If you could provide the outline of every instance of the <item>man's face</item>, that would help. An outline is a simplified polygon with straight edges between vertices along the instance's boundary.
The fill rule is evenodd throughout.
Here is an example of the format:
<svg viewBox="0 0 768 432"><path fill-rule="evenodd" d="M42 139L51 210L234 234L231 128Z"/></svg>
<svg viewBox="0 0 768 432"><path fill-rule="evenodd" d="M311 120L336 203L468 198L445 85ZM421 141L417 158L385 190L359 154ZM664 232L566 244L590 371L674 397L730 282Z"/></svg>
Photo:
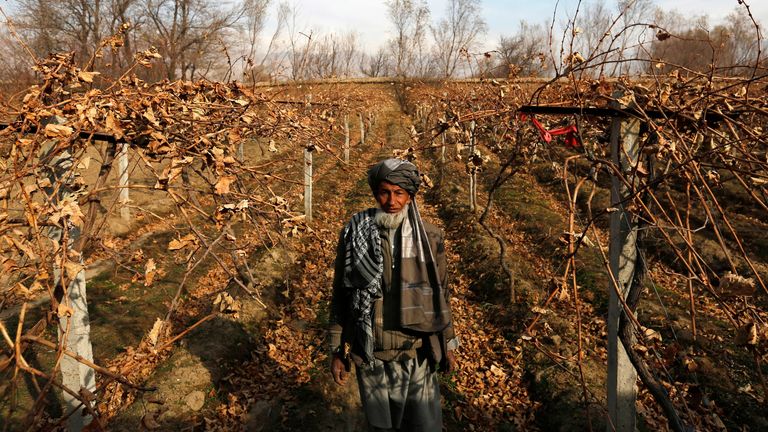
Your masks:
<svg viewBox="0 0 768 432"><path fill-rule="evenodd" d="M405 189L388 182L384 181L381 182L375 195L375 198L380 207L384 212L393 214L401 211L411 200L409 193Z"/></svg>

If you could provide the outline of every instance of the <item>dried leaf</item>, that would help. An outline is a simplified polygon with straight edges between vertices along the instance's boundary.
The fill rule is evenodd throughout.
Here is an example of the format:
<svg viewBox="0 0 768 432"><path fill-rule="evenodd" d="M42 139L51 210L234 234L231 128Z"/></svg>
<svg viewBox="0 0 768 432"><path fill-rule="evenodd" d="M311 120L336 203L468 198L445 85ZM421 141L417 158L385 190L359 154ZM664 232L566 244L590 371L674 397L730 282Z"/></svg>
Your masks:
<svg viewBox="0 0 768 432"><path fill-rule="evenodd" d="M645 339L650 342L653 341L662 342L662 337L660 333L654 329L643 327L642 329Z"/></svg>
<svg viewBox="0 0 768 432"><path fill-rule="evenodd" d="M161 330L163 329L164 325L164 321L159 318L157 318L153 325L153 326L148 335L147 338L148 343L153 347L156 347L161 334Z"/></svg>
<svg viewBox="0 0 768 432"><path fill-rule="evenodd" d="M728 271L720 280L719 287L720 294L725 297L742 296L750 296L754 294L756 288L754 279L750 278L746 278Z"/></svg>
<svg viewBox="0 0 768 432"><path fill-rule="evenodd" d="M59 209L50 214L50 222L58 226L62 219L68 219L75 227L82 227L84 216L78 203L72 198L68 198L63 201Z"/></svg>
<svg viewBox="0 0 768 432"><path fill-rule="evenodd" d="M183 249L190 246L197 244L198 238L193 234L188 234L178 239L174 239L170 241L168 246L168 250L173 251Z"/></svg>
<svg viewBox="0 0 768 432"><path fill-rule="evenodd" d="M146 263L145 268L145 281L144 286L148 286L152 285L154 277L155 277L157 269L155 262L153 258L149 258Z"/></svg>
<svg viewBox="0 0 768 432"><path fill-rule="evenodd" d="M669 33L663 30L659 30L656 34L656 38L660 41L664 41L670 38L671 36Z"/></svg>
<svg viewBox="0 0 768 432"><path fill-rule="evenodd" d="M95 76L101 75L100 74L100 72L92 71L79 71L78 74L78 79L81 81L88 83L92 83Z"/></svg>
<svg viewBox="0 0 768 432"><path fill-rule="evenodd" d="M147 110L143 113L142 117L149 121L151 124L159 126L153 110L150 106L149 108L145 109Z"/></svg>
<svg viewBox="0 0 768 432"><path fill-rule="evenodd" d="M35 261L39 258L36 253L35 253L30 245L28 245L26 241L17 239L9 236L5 238L10 239L14 246L25 254L30 260Z"/></svg>
<svg viewBox="0 0 768 432"><path fill-rule="evenodd" d="M111 111L107 113L105 121L107 132L113 135L117 139L123 139L124 133L119 121Z"/></svg>
<svg viewBox="0 0 768 432"><path fill-rule="evenodd" d="M81 263L72 261L68 261L64 263L65 272L66 276L70 281L76 278L80 272L84 270L84 265Z"/></svg>
<svg viewBox="0 0 768 432"><path fill-rule="evenodd" d="M154 430L158 429L162 427L157 421L155 417L156 417L157 413L147 412L141 419L141 423L143 427L149 430Z"/></svg>
<svg viewBox="0 0 768 432"><path fill-rule="evenodd" d="M73 128L68 126L60 125L50 123L45 126L44 132L46 137L51 138L65 138L70 136L73 132Z"/></svg>
<svg viewBox="0 0 768 432"><path fill-rule="evenodd" d="M92 158L90 157L84 157L79 161L77 165L77 169L82 170L86 170L89 168Z"/></svg>
<svg viewBox="0 0 768 432"><path fill-rule="evenodd" d="M70 317L73 315L74 311L71 307L68 306L63 303L59 303L57 310L57 315L59 318Z"/></svg>
<svg viewBox="0 0 768 432"><path fill-rule="evenodd" d="M495 375L501 378L505 378L507 374L500 368L494 364L492 364L490 368L490 371Z"/></svg>
<svg viewBox="0 0 768 432"><path fill-rule="evenodd" d="M229 193L230 193L230 185L238 179L234 176L229 175L220 177L215 186L215 193L219 195L223 195Z"/></svg>
<svg viewBox="0 0 768 432"><path fill-rule="evenodd" d="M735 343L742 346L756 346L759 342L758 332L757 326L755 322L749 322L738 329L736 334Z"/></svg>

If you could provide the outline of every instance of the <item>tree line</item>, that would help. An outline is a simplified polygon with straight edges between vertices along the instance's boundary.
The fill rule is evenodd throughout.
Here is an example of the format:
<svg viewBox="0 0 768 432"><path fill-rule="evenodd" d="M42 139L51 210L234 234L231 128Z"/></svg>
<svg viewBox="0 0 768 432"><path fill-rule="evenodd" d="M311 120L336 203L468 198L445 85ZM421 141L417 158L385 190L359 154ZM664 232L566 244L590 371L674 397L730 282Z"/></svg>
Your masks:
<svg viewBox="0 0 768 432"><path fill-rule="evenodd" d="M294 80L391 76L429 78L538 76L553 77L582 62L590 62L589 74L605 76L667 72L677 69L720 75L739 75L766 66L760 55L766 48L757 23L745 1L740 3L722 22L712 25L707 15L687 16L655 6L651 0L579 1L573 10L555 9L550 20L534 23L521 20L515 31L490 44L481 0L447 0L445 10L434 15L424 0L384 0L392 37L374 50L362 46L359 31L316 33L307 25L299 7L287 1L261 0L235 0L231 2L197 0L13 0L3 12L7 21L0 31L0 78L5 88L34 81L33 60L61 51L74 53L77 63L118 77L136 61L136 54L150 50L160 60L149 69L136 71L145 81L195 79L255 81L286 79Z"/></svg>

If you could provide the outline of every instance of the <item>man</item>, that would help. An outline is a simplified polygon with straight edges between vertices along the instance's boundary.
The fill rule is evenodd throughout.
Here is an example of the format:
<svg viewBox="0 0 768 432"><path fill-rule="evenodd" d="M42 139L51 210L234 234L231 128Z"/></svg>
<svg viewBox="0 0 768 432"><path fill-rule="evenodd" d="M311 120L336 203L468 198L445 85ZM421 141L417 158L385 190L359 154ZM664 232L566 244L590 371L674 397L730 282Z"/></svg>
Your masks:
<svg viewBox="0 0 768 432"><path fill-rule="evenodd" d="M437 371L452 371L455 367L454 349L459 345L453 329L446 285L447 276L445 252L442 233L437 227L422 221L415 199L420 183L419 171L412 162L396 159L387 159L372 167L368 173L368 182L378 206L355 214L342 231L337 250L331 307L330 339L333 352L331 370L336 384L344 384L351 362L355 362L360 396L371 431L442 431L442 419Z"/></svg>

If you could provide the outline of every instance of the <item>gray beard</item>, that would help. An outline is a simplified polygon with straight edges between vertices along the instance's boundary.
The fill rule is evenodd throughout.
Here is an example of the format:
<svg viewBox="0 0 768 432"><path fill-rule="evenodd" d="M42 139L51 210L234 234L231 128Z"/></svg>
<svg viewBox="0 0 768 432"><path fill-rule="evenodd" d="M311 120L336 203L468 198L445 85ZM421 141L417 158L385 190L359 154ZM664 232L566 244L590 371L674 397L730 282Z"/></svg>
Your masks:
<svg viewBox="0 0 768 432"><path fill-rule="evenodd" d="M409 205L410 204L406 204L400 212L392 214L384 212L383 210L379 209L376 213L374 218L377 225L380 227L388 229L395 229L399 227L407 216Z"/></svg>

